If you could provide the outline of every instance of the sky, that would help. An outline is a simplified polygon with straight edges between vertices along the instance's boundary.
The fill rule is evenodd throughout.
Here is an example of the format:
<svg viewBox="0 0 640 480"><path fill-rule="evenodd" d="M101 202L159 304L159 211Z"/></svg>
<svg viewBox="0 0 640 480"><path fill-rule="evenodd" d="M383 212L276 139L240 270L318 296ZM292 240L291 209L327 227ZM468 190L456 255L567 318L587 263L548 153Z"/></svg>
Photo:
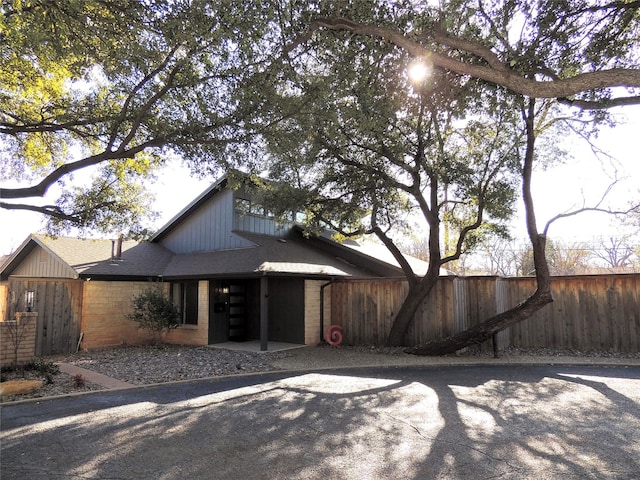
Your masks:
<svg viewBox="0 0 640 480"><path fill-rule="evenodd" d="M597 144L614 158L613 162L596 159L587 144L572 142L570 146L574 157L570 162L547 171L535 171L533 179L533 191L539 230L543 229L546 222L555 215L583 206L594 206L617 175L619 180L603 204L622 209L633 198L640 203L640 106L632 106L615 112L625 123L604 131L600 134ZM211 184L215 179L198 179L176 161L171 161L154 184L147 185L156 195L155 209L161 214L153 226L157 229L164 225ZM621 230L610 216L600 213L585 213L574 217L556 222L550 227L549 236L568 242L588 242L595 237L615 235ZM44 220L40 214L24 211L11 211L0 209L0 255L10 255L31 234L42 230ZM526 239L526 232L521 214L512 221L512 235L517 238ZM7 182L6 187L14 186Z"/></svg>

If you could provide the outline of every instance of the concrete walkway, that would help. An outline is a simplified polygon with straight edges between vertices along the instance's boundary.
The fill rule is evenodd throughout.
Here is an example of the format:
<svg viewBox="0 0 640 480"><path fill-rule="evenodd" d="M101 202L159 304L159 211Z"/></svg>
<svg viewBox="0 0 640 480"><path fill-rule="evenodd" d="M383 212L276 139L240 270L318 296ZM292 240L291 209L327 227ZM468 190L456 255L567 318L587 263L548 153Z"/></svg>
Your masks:
<svg viewBox="0 0 640 480"><path fill-rule="evenodd" d="M131 383L125 382L108 376L97 372L66 363L58 363L61 372L72 376L81 375L88 382L99 385L107 389L115 389L136 387L136 385Z"/></svg>

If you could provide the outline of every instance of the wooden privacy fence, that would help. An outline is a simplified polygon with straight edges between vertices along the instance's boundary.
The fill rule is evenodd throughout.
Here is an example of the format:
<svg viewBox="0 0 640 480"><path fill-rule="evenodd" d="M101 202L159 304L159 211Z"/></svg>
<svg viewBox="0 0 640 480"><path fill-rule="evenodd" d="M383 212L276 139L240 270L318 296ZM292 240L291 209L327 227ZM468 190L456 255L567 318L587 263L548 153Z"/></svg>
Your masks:
<svg viewBox="0 0 640 480"><path fill-rule="evenodd" d="M640 274L612 275L553 277L551 286L555 302L546 306L529 319L510 328L498 336L498 347L539 348L640 352ZM520 303L535 290L535 278L463 277L441 277L436 287L420 308L406 336L406 345L410 346L456 333L485 320ZM331 322L344 327L344 342L348 344L384 344L393 320L408 291L408 283L401 280L378 279L374 280L341 280L331 285ZM481 347L488 350L494 347L489 344Z"/></svg>
<svg viewBox="0 0 640 480"><path fill-rule="evenodd" d="M57 279L53 280L31 279L10 279L8 287L8 295L7 316L11 317L18 312L37 312L37 321L34 352L36 356L75 352L80 333L81 313L83 282L78 280Z"/></svg>

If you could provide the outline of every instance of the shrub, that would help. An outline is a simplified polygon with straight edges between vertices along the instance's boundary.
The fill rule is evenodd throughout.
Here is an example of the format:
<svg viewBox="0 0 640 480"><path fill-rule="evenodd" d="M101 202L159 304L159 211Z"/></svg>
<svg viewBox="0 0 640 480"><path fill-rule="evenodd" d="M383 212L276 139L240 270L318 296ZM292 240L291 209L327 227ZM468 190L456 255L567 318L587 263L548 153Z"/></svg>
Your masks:
<svg viewBox="0 0 640 480"><path fill-rule="evenodd" d="M0 381L5 381L8 379L14 378L16 374L21 374L24 378L25 372L37 372L44 375L47 383L51 383L54 375L60 374L60 370L58 365L50 361L46 361L39 357L32 360L26 364L21 366L17 366L14 364L3 366L0 370Z"/></svg>
<svg viewBox="0 0 640 480"><path fill-rule="evenodd" d="M79 374L74 375L72 381L74 387L77 388L82 388L86 385L86 381L82 374L78 373Z"/></svg>
<svg viewBox="0 0 640 480"><path fill-rule="evenodd" d="M140 328L143 328L151 332L155 344L159 343L163 332L178 326L179 315L179 311L170 298L166 297L159 289L149 289L139 295L134 297L133 302L133 313L126 316L129 319L138 322Z"/></svg>
<svg viewBox="0 0 640 480"><path fill-rule="evenodd" d="M25 367L25 369L40 372L44 374L48 374L55 375L61 372L58 365L50 361L46 361L41 358L35 358L29 363Z"/></svg>

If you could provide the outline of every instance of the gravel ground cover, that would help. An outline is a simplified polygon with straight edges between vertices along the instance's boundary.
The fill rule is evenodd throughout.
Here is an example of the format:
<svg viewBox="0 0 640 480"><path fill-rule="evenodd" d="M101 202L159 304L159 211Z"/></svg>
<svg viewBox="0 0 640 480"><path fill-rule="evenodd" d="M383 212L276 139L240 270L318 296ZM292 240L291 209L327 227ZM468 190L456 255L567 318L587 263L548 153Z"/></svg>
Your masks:
<svg viewBox="0 0 640 480"><path fill-rule="evenodd" d="M64 362L109 376L136 385L141 385L228 375L290 369L335 368L349 366L429 364L447 364L478 360L479 357L492 358L490 353L469 352L441 357L418 357L404 353L401 348L362 346L347 346L331 347L327 345L275 352L252 353L205 347L189 346L159 345L155 346L129 346L64 355L44 357L42 361L55 363ZM630 363L640 365L640 353L624 354L609 352L586 352L544 349L528 350L510 349L501 353L499 362L520 362L535 361L554 364L558 360L582 363L606 359L612 363ZM29 394L6 396L2 398L3 402L45 397L104 389L102 387L65 374L47 375L32 371L3 373L2 379L40 379L44 381L43 387Z"/></svg>

